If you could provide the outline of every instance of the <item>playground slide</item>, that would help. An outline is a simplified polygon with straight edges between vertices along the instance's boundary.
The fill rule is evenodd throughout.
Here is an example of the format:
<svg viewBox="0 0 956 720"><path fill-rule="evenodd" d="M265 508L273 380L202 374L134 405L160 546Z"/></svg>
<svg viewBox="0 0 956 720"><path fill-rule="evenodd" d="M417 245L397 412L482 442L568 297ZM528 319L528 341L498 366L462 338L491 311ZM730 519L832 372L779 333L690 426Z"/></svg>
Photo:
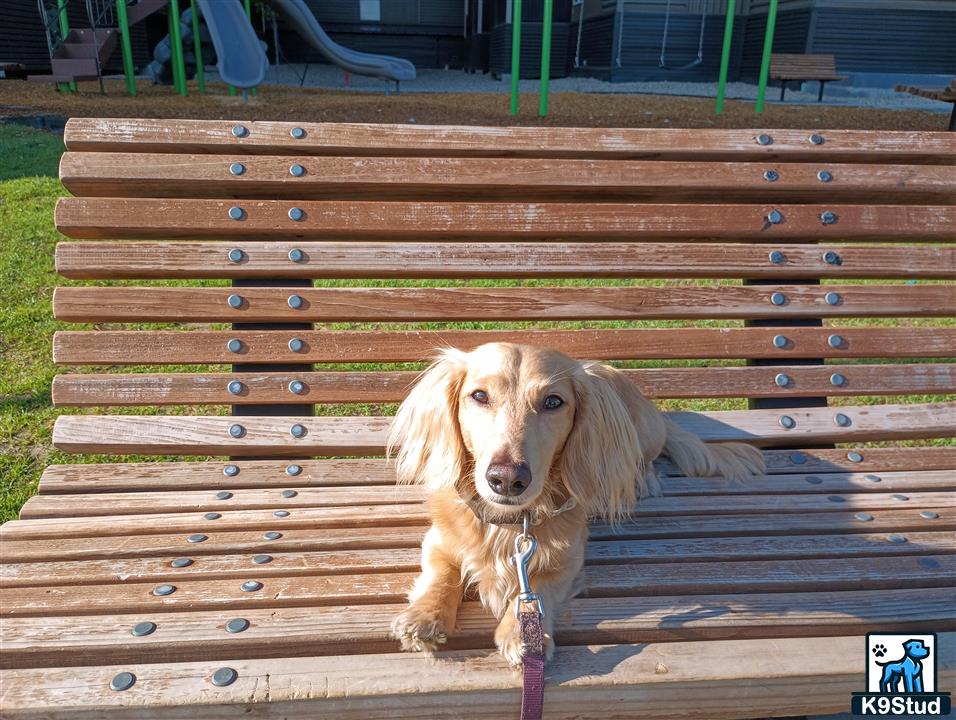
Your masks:
<svg viewBox="0 0 956 720"><path fill-rule="evenodd" d="M417 76L415 66L407 60L388 56L365 53L348 49L333 41L324 30L303 0L270 0L270 5L285 18L295 31L330 62L353 74L371 76L395 81L412 80ZM216 0L200 0L205 14L207 4L214 3Z"/></svg>
<svg viewBox="0 0 956 720"><path fill-rule="evenodd" d="M227 84L244 89L251 88L261 84L265 77L269 64L263 46L250 23L240 0L199 0L202 18L205 22L216 50L218 59L217 67L220 76Z"/></svg>

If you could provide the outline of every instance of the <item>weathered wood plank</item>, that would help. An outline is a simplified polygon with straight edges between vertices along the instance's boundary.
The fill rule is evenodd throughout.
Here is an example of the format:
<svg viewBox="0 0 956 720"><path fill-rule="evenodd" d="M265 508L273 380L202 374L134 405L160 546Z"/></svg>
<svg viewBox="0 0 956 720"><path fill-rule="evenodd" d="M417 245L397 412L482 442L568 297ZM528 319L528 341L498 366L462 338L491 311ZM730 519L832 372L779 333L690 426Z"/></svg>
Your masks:
<svg viewBox="0 0 956 720"><path fill-rule="evenodd" d="M392 618L404 608L403 604L368 604L360 609L329 607L246 608L240 613L216 611L168 612L154 615L158 631L143 637L131 636L131 627L153 613L19 618L0 627L5 652L0 657L2 667L43 667L115 662L138 662L146 651L152 663L179 659L224 660L301 655L394 652L397 643L387 636ZM556 640L560 645L592 643L635 643L669 641L797 637L853 634L859 637L868 630L891 631L932 627L939 632L951 632L956 626L951 610L956 594L949 588L925 588L909 590L852 591L632 598L577 599L568 604L570 612L559 618ZM477 603L466 602L459 615L459 630L449 637L449 649L491 647L494 621ZM249 620L250 629L234 635L223 631L226 621L237 616Z"/></svg>
<svg viewBox="0 0 956 720"><path fill-rule="evenodd" d="M4 617L69 616L138 612L159 614L179 610L220 610L238 611L255 608L308 607L402 603L419 573L412 565L406 572L376 570L372 573L324 575L275 575L248 562L245 572L233 579L197 579L181 574L173 583L174 592L159 598L154 592L155 583L134 581L104 585L79 585L35 587L0 587L0 612ZM582 572L583 598L623 597L627 598L692 594L745 594L769 592L813 592L907 588L952 588L956 582L956 554L921 557L842 558L701 563L646 563L637 568L630 565L586 566ZM243 587L242 579L257 583L251 591Z"/></svg>
<svg viewBox="0 0 956 720"><path fill-rule="evenodd" d="M144 514L160 512L196 512L249 509L292 509L306 508L412 504L424 502L425 492L420 486L388 485L368 487L356 486L341 488L302 488L295 490L285 488L237 490L226 500L217 500L214 491L204 490L161 492L100 492L62 496L47 495L30 497L20 512L21 519L48 517L75 517L79 516Z"/></svg>
<svg viewBox="0 0 956 720"><path fill-rule="evenodd" d="M422 518L417 526L397 527L384 520L378 526L361 528L322 527L319 533L316 528L284 528L277 538L267 539L262 529L253 527L240 531L218 530L208 535L203 542L189 542L178 522L172 527L156 526L132 537L105 534L88 536L78 543L75 538L63 538L52 536L22 540L7 539L18 534L4 535L4 559L5 563L79 561L109 559L196 557L219 553L253 554L306 551L339 553L355 550L374 550L386 548L411 548L419 552L426 527L426 519ZM886 528L881 513L871 529L876 532ZM945 530L948 519L942 518L931 527Z"/></svg>
<svg viewBox="0 0 956 720"><path fill-rule="evenodd" d="M83 674L69 668L4 671L3 702L15 718L86 720L112 717L190 719L198 712L205 718L233 718L242 713L258 717L305 718L330 717L367 720L460 717L460 707L467 704L471 718L517 717L520 711L520 678L490 652L442 652L438 664L430 658L406 654L240 661L234 664L239 679L227 688L209 688L209 663L89 667ZM776 712L792 715L843 710L863 671L862 662L853 655L860 638L852 637L671 643L646 647L620 646L564 647L549 668L546 712L549 718L621 720L620 709L638 707L648 720L669 720L678 712L691 719L728 720L743 705L766 717ZM102 687L121 671L132 671L138 679L133 692L103 694ZM953 675L952 637L943 634L940 679L946 684ZM816 648L822 643L833 649L832 658L821 664ZM358 710L355 687L363 688L364 699ZM448 702L450 692L457 698L454 704ZM758 666L752 659L765 658Z"/></svg>
<svg viewBox="0 0 956 720"><path fill-rule="evenodd" d="M433 357L441 346L469 350L488 342L515 342L559 349L576 358L612 360L639 359L721 359L746 357L763 359L818 358L908 358L915 357L950 358L956 353L956 327L828 328L788 328L784 329L762 328L693 328L582 330L541 329L490 331L426 330L400 332L270 331L59 331L54 334L53 355L56 363L73 365L96 364L112 365L197 363L232 364L238 360L247 363L395 362L420 361ZM288 345L293 337L302 341L301 351L295 352ZM232 339L239 340L239 352L232 352L227 345ZM834 335L841 340L835 349L828 340ZM784 346L778 348L774 341L779 334Z"/></svg>
<svg viewBox="0 0 956 720"><path fill-rule="evenodd" d="M352 123L298 123L263 121L222 121L70 118L63 137L69 151L193 152L338 156L347 155L454 157L511 157L694 160L837 162L953 164L956 142L944 132L871 132L852 130L760 130L555 128L541 127L473 127ZM249 131L239 139L231 132L238 123ZM298 126L305 132L301 139L291 138L290 131ZM756 141L761 134L767 134L772 142L763 146ZM808 139L816 132L825 142L816 145Z"/></svg>
<svg viewBox="0 0 956 720"><path fill-rule="evenodd" d="M53 294L53 310L55 318L68 322L356 322L395 321L507 320L768 319L803 317L864 317L947 316L956 314L956 293L952 286L935 284L915 286L877 285L815 286L776 285L772 286L561 287L329 288L276 288L58 287ZM229 298L239 298L237 308L229 304ZM771 297L780 297L779 305L772 302Z"/></svg>
<svg viewBox="0 0 956 720"><path fill-rule="evenodd" d="M820 181L820 163L788 163L774 169L774 181L766 180L767 163L640 161L577 159L327 157L292 157L275 155L66 152L60 159L60 180L76 196L123 197L406 200L429 199L531 201L553 200L602 202L636 200L664 202L773 200L792 202L874 202L946 204L956 203L956 168L941 166L827 164L831 180ZM237 164L243 168L239 175L232 172Z"/></svg>
<svg viewBox="0 0 956 720"><path fill-rule="evenodd" d="M242 713L258 717L305 718L328 717L368 720L411 718L458 718L462 705L468 705L470 718L517 717L520 711L520 678L490 652L441 652L439 663L427 657L405 654L239 661L233 664L239 678L229 687L209 689L209 663L188 663L93 667L80 674L71 668L12 670L3 672L3 703L13 717L82 720L119 717L138 718L233 718ZM860 640L856 636L826 639L719 641L704 643L673 643L639 648L620 646L565 647L549 667L546 711L549 718L621 720L620 708L640 707L648 720L671 719L678 710L687 717L720 720L737 717L732 709L743 704L764 715L782 711L789 715L843 709L863 670L853 651ZM138 681L132 692L104 694L102 687L121 671L133 671ZM833 659L823 664L814 656L815 648L824 642L833 649ZM953 663L948 651L940 660L942 682L949 682ZM365 699L359 704L355 688L361 687ZM760 678L758 682L739 682L743 676ZM754 657L769 658L757 667ZM945 634L940 642L954 644ZM449 704L449 693L454 693L456 701Z"/></svg>
<svg viewBox="0 0 956 720"><path fill-rule="evenodd" d="M416 572L420 569L421 551L418 546L385 549L283 552L270 552L268 563L253 566L249 555L239 554L193 556L188 567L172 568L168 557L107 558L96 560L60 560L49 562L7 562L0 566L0 587L22 587L102 585L113 583L156 583L234 578L255 578L357 574L383 572ZM586 564L597 566L623 566L659 563L718 563L762 560L766 561L919 556L925 573L930 574L946 563L925 556L952 555L956 550L951 532L908 533L906 543L893 543L884 535L824 535L780 538L752 537L697 540L616 541L590 542L586 551ZM661 574L652 568L651 577Z"/></svg>
<svg viewBox="0 0 956 720"><path fill-rule="evenodd" d="M625 203L578 204L566 203L524 203L317 201L165 199L64 197L58 200L55 213L56 228L66 236L78 239L143 239L158 238L211 239L276 237L288 239L375 240L517 239L540 240L708 240L765 242L835 240L923 241L954 242L955 206L814 204L704 205L660 205ZM768 219L775 209L782 216L776 224ZM242 210L237 220L229 215L232 207ZM289 214L293 207L302 213L296 221ZM824 223L823 213L834 213L833 221Z"/></svg>
<svg viewBox="0 0 956 720"><path fill-rule="evenodd" d="M736 536L751 534L770 535L873 532L879 527L887 527L889 532L916 530L934 530L951 522L953 517L951 493L920 493L892 502L865 494L856 497L853 502L820 502L819 496L806 496L799 500L790 495L787 503L777 502L777 515L769 515L765 509L739 515L737 505L728 515L645 514L617 529L593 523L590 536L641 539L671 537ZM188 542L188 535L199 534L215 537L222 533L234 531L264 532L335 528L420 527L427 525L429 517L422 507L415 505L379 505L362 508L301 508L279 518L270 510L225 511L213 522L198 513L180 513L15 520L0 526L0 537L4 542L61 538L99 538L105 536L153 535L159 527L166 533L181 533L178 544L181 551L191 552L196 544ZM932 510L934 517L926 518L921 515L922 510ZM858 512L861 505L870 508L864 513ZM877 509L881 505L892 509Z"/></svg>
<svg viewBox="0 0 956 720"><path fill-rule="evenodd" d="M869 474L852 476L838 475L825 481L819 476L795 476L771 479L755 478L753 482L728 488L726 482L719 479L668 479L663 482L665 496L643 500L638 508L637 513L681 514L765 511L779 511L777 505L803 501L809 493L821 497L820 504L850 501L853 507L861 507L860 491L870 496L874 504L866 505L869 509L894 506L888 494L904 489L913 501L925 502L927 494L956 490L956 474L953 470L926 473ZM29 498L20 511L20 519L148 514L162 512L219 512L223 510L282 509L386 505L421 503L426 495L420 486L393 486L350 487L348 488L249 489L232 491L232 497L220 501L212 490L149 492L97 492L64 496L39 495Z"/></svg>
<svg viewBox="0 0 956 720"><path fill-rule="evenodd" d="M230 490L279 486L283 488L316 487L346 487L360 485L390 485L395 479L382 459L328 459L324 460L296 460L300 474L290 475L285 471L290 463L273 460L244 460L227 463L235 466L236 474L230 477L224 474L225 462L176 462L114 463L51 465L44 470L39 483L39 494L181 490ZM904 476L934 470L953 470L956 466L956 447L872 448L851 451L860 455L858 463L848 459L848 450L811 450L763 451L770 477L760 491L771 492L779 475L800 478L815 474L823 480L821 487L831 487L843 480L829 478L834 473L879 473L882 478L888 473L902 472ZM660 475L680 474L668 462L658 461ZM668 489L680 482L678 477L666 481ZM700 479L693 479L696 487Z"/></svg>
<svg viewBox="0 0 956 720"><path fill-rule="evenodd" d="M65 416L56 419L53 435L54 447L68 452L217 455L294 455L300 456L372 455L384 453L385 436L391 419L387 417L291 417L279 419L271 417L177 416ZM672 419L708 442L745 441L761 446L943 437L956 435L956 403L933 403L927 404L859 406L786 410L723 411L707 413L680 412L668 413ZM785 414L795 422L786 428L779 420ZM292 436L292 425L300 426L300 437ZM238 423L239 437L233 437L231 428Z"/></svg>
<svg viewBox="0 0 956 720"><path fill-rule="evenodd" d="M703 243L391 243L293 242L252 240L237 244L222 242L154 242L60 242L55 250L58 273L72 279L137 278L231 278L281 277L294 278L480 278L604 277L735 278L953 278L956 274L956 248L949 246L873 246L833 245L822 248L807 245L779 244L771 248L784 255L780 263L771 262L767 246L751 244ZM237 248L244 254L239 262L230 261L228 253ZM290 250L299 250L302 258L293 263L289 258ZM826 250L837 254L832 263L823 258Z"/></svg>
<svg viewBox="0 0 956 720"><path fill-rule="evenodd" d="M140 517L113 518L108 522L97 519L11 521L0 528L6 563L155 557L164 558L187 556L194 558L221 553L266 554L307 551L339 551L392 548L419 548L428 522L424 514L398 528L394 516L378 512L377 523L356 526L339 514L326 511L303 511L281 523L267 513L229 514L214 531L194 515L174 514L151 516L146 528ZM937 516L923 517L921 508L910 508L908 503L903 509L871 511L862 520L855 511L798 515L790 513L771 518L754 515L688 516L681 518L642 518L615 528L596 523L591 525L591 542L718 542L725 537L738 544L751 535L758 541L799 543L801 538L825 533L836 549L844 538L876 534L882 539L872 547L885 544L890 533L952 533L956 528L956 511L946 506L931 508ZM189 542L188 536L201 533L207 538L201 542ZM263 530L279 532L279 537L266 537Z"/></svg>
<svg viewBox="0 0 956 720"><path fill-rule="evenodd" d="M52 384L53 403L58 406L229 405L275 403L310 403L399 402L404 398L419 376L417 372L359 372L338 371L295 373L222 373L57 375ZM792 397L924 394L956 393L956 364L842 365L836 366L779 366L683 368L656 368L624 371L646 396L654 398L755 397ZM227 389L234 380L242 383L242 389L236 394ZM790 380L783 386L777 385L776 378L783 374ZM842 385L833 384L834 372L843 377ZM289 387L295 380L301 383L294 394Z"/></svg>

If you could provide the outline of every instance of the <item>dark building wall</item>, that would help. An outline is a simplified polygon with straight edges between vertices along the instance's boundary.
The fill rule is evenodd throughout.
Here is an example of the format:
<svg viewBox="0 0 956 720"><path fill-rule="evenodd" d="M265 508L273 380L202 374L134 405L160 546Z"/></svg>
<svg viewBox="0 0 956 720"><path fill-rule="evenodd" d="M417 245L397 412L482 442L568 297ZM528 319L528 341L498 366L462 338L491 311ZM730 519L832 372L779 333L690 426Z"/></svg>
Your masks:
<svg viewBox="0 0 956 720"><path fill-rule="evenodd" d="M586 18L581 31L581 38L580 61L590 67L610 67L613 61L614 41L614 12L598 16ZM570 27L569 42L570 46L569 51L570 59L573 64L577 46L577 22Z"/></svg>
<svg viewBox="0 0 956 720"><path fill-rule="evenodd" d="M521 30L520 78L525 79L540 79L541 72L542 23L523 20ZM511 53L512 25L502 24L494 28L491 38L490 57L491 72L498 74L511 74ZM568 54L570 25L566 22L554 22L552 28L552 49L550 71L550 78L564 77L569 73L571 59Z"/></svg>
<svg viewBox="0 0 956 720"><path fill-rule="evenodd" d="M699 80L715 79L719 70L725 19L725 15L707 15L703 28L703 50L701 63L690 68L683 67L696 61L701 33L701 14L671 13L668 28L665 62L667 68L660 67L660 60L665 20L665 14L627 11L616 16L622 18L623 26L620 36L620 67L617 67L617 39L615 13L611 11L601 15L586 17L582 31L581 48L582 72L617 81L654 80ZM731 81L737 77L744 38L744 18L738 16L735 20L729 75ZM577 36L577 23L570 26L570 58L573 63Z"/></svg>
<svg viewBox="0 0 956 720"><path fill-rule="evenodd" d="M353 50L394 56L409 60L419 68L460 68L463 61L463 37L446 34L425 34L418 32L407 33L395 32L401 28L389 28L375 33L363 31L355 26L346 26L335 29L330 25L323 25L333 40ZM293 31L280 29L280 45L284 62L328 63L324 57L305 43Z"/></svg>
<svg viewBox="0 0 956 720"><path fill-rule="evenodd" d="M808 52L807 43L810 30L812 10L808 8L779 12L776 20L773 45L773 52L802 54ZM747 18L743 44L743 54L741 62L741 77L750 80L756 79L759 73L767 24L767 15L751 15Z"/></svg>
<svg viewBox="0 0 956 720"><path fill-rule="evenodd" d="M544 0L522 0L522 22L537 23L543 22ZM507 0L486 0L485 12L491 12L496 19L496 24L509 24L511 19L507 14ZM569 22L571 18L571 0L553 0L552 9L554 23Z"/></svg>
<svg viewBox="0 0 956 720"><path fill-rule="evenodd" d="M926 73L956 74L956 11L900 11L889 8L862 11L846 8L818 8L809 52L835 54L838 70L842 72Z"/></svg>
<svg viewBox="0 0 956 720"><path fill-rule="evenodd" d="M304 0L334 41L357 51L391 55L409 60L421 68L462 67L464 47L463 29L464 9L462 0L381 0L381 22L360 21L359 0ZM325 58L312 49L280 21L280 43L285 59L294 62L325 63Z"/></svg>
<svg viewBox="0 0 956 720"><path fill-rule="evenodd" d="M463 3L459 0L380 0L381 25L450 25L461 27L463 23ZM304 0L321 23L360 23L359 0Z"/></svg>
<svg viewBox="0 0 956 720"><path fill-rule="evenodd" d="M612 69L612 80L703 80L716 79L720 65L725 19L724 15L706 15L704 23L700 14L671 13L668 24L664 62L665 67L661 67L661 52L664 41L665 14L624 12L620 55L621 67ZM728 74L731 79L735 79L739 71L740 48L744 40L744 24L742 18L736 18L731 50L731 62ZM692 67L686 67L696 61L703 27L702 61Z"/></svg>

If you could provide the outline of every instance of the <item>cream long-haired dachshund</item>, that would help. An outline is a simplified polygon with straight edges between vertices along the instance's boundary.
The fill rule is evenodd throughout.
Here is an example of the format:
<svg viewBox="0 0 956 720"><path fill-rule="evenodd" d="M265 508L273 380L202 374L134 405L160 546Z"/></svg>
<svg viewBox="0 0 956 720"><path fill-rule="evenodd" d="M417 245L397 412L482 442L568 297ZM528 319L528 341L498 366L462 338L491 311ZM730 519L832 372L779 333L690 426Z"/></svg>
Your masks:
<svg viewBox="0 0 956 720"><path fill-rule="evenodd" d="M538 547L529 568L532 585L544 602L547 658L553 656L553 621L576 590L575 581L583 564L589 516L616 522L626 518L639 498L659 491L651 460L665 454L688 476L722 476L738 482L765 470L760 452L744 444L709 445L665 418L622 373L606 365L580 363L555 350L494 342L469 352L447 349L423 375L399 409L389 435L389 455L395 454L398 481L424 485L432 524L423 541L422 572L409 595L410 605L393 621L392 632L405 650L434 652L453 630L465 588L475 588L483 605L499 619L494 639L501 654L513 665L521 664L522 648L513 607L518 590L516 571L510 560L523 515L530 515Z"/></svg>

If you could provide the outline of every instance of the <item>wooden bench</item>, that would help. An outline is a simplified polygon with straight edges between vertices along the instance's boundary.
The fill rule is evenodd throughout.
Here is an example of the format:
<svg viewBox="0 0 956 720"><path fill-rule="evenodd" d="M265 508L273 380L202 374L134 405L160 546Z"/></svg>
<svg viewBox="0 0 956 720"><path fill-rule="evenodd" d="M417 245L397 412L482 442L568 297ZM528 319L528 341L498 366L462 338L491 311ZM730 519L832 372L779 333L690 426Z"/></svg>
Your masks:
<svg viewBox="0 0 956 720"><path fill-rule="evenodd" d="M18 519L2 526L2 710L8 718L460 717L517 718L521 682L492 649L493 621L472 601L463 608L461 626L438 661L399 652L387 629L416 573L426 517L418 488L397 487L382 457L386 404L398 401L433 348L506 339L555 347L579 357L629 361L634 381L708 441L743 440L767 449L768 474L745 486L678 476L663 462L665 496L643 502L622 529L595 524L587 554L585 593L559 622L557 658L548 668L547 718L669 717L742 718L846 711L853 691L863 691L866 631L940 632L939 684L948 690L956 680L954 447L929 442L954 436L956 404L933 398L956 391L956 329L932 319L954 315L956 136L946 133L489 128L76 119L67 124L61 178L72 194L57 205L57 269L69 282L55 291L54 315L79 327L55 334L54 359L77 371L55 377L52 400L69 411L56 421L53 443L61 452L158 456L157 460L51 465ZM715 398L737 398L731 410L700 410Z"/></svg>
<svg viewBox="0 0 956 720"><path fill-rule="evenodd" d="M791 81L819 81L818 102L822 102L826 82L845 80L845 76L838 75L836 70L835 57L829 54L786 54L776 53L771 55L770 70L770 80L779 80L781 84L780 102L784 100L787 83Z"/></svg>
<svg viewBox="0 0 956 720"><path fill-rule="evenodd" d="M930 99L949 103L953 106L951 112L948 127L948 131L956 131L956 76L950 82L948 86L943 88L925 88L916 86L902 85L897 85L895 89L896 91L910 94Z"/></svg>

